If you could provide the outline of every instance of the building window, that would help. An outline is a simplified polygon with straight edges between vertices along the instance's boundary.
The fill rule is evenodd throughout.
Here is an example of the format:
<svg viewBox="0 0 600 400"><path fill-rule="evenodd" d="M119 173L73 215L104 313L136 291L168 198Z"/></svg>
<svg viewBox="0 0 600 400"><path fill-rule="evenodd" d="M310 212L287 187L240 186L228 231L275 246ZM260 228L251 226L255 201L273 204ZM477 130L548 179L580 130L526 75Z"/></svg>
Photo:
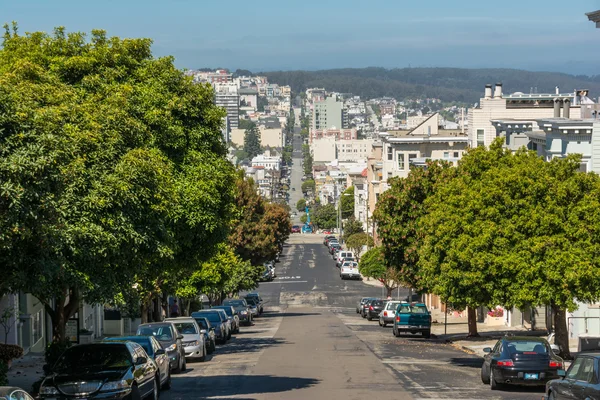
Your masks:
<svg viewBox="0 0 600 400"><path fill-rule="evenodd" d="M460 157L459 152L454 152L453 155L454 158L458 158Z"/></svg>
<svg viewBox="0 0 600 400"><path fill-rule="evenodd" d="M587 162L583 163L580 163L579 171L584 173L587 172Z"/></svg>
<svg viewBox="0 0 600 400"><path fill-rule="evenodd" d="M32 333L32 345L35 345L42 337L43 328L42 313L43 310L39 310L39 311L32 315L31 323Z"/></svg>
<svg viewBox="0 0 600 400"><path fill-rule="evenodd" d="M404 170L405 168L405 155L401 153L399 153L397 154L398 160L398 169L400 170Z"/></svg>
<svg viewBox="0 0 600 400"><path fill-rule="evenodd" d="M478 129L477 132L477 147L485 146L484 145L484 130L482 129Z"/></svg>
<svg viewBox="0 0 600 400"><path fill-rule="evenodd" d="M388 160L393 160L393 150L391 146L388 146L387 151L387 156Z"/></svg>
<svg viewBox="0 0 600 400"><path fill-rule="evenodd" d="M416 159L418 156L418 154L409 154L408 157L409 168L411 168L412 164L412 160Z"/></svg>
<svg viewBox="0 0 600 400"><path fill-rule="evenodd" d="M449 159L450 154L449 156L449 152L444 152L443 154L443 158L447 159L448 157Z"/></svg>

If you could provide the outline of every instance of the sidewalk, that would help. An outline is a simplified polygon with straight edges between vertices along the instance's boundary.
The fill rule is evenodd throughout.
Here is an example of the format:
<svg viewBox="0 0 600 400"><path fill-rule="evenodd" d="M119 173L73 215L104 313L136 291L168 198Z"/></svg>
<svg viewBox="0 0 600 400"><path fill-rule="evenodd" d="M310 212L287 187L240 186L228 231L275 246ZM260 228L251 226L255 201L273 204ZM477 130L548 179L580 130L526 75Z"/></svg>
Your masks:
<svg viewBox="0 0 600 400"><path fill-rule="evenodd" d="M30 393L32 392L32 387L34 383L44 376L43 370L43 366L45 363L44 357L42 353L30 353L19 359L13 360L10 370L8 372L8 382L10 386L20 387Z"/></svg>

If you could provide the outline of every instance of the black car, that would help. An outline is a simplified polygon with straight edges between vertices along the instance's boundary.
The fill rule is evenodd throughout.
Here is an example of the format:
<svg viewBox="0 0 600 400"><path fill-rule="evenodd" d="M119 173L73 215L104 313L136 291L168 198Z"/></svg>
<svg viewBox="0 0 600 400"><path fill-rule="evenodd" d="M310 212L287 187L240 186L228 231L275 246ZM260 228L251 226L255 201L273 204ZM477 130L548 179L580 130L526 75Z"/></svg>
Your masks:
<svg viewBox="0 0 600 400"><path fill-rule="evenodd" d="M596 352L578 354L575 359L567 371L561 370L558 371L559 376L564 378L552 380L546 383L546 387L545 392L547 400L586 399L600 399L600 353Z"/></svg>
<svg viewBox="0 0 600 400"><path fill-rule="evenodd" d="M253 300L256 304L258 308L258 311L259 315L263 313L264 310L263 305L263 300L258 293L248 293L245 297L245 301L249 302L249 300Z"/></svg>
<svg viewBox="0 0 600 400"><path fill-rule="evenodd" d="M545 385L548 380L559 378L558 371L563 369L563 360L553 353L548 342L544 338L507 336L499 340L493 348L484 348L483 352L488 353L484 357L484 362L481 369L481 379L483 383L489 384L492 390L496 390L507 384L535 386Z"/></svg>
<svg viewBox="0 0 600 400"><path fill-rule="evenodd" d="M368 320L368 321L372 321L374 318L378 320L379 316L385 305L384 301L379 299L375 299L368 302L368 306L365 310L365 315Z"/></svg>
<svg viewBox="0 0 600 400"><path fill-rule="evenodd" d="M62 400L73 399L121 399L125 398L138 400L146 397L157 398L159 384L158 369L155 363L139 344L131 342L121 343L110 343L106 342L73 346L65 351L50 369L50 374L45 378L40 387L39 399L58 399Z"/></svg>
<svg viewBox="0 0 600 400"><path fill-rule="evenodd" d="M218 310L212 310L203 310L191 313L191 317L195 319L198 317L204 317L208 319L211 324L215 329L215 338L217 343L223 344L227 342L228 338L228 333L226 329L225 325Z"/></svg>
<svg viewBox="0 0 600 400"><path fill-rule="evenodd" d="M223 305L232 306L237 312L241 323L248 325L252 325L252 317L247 303L245 299L229 299L224 301L223 300Z"/></svg>

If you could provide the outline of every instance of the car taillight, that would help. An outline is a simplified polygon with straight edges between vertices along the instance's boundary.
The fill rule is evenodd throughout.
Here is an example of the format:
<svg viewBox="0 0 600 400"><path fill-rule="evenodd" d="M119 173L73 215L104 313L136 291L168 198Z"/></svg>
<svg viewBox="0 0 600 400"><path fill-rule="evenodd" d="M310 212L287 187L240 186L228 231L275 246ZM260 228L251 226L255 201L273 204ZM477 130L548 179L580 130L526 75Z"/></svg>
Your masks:
<svg viewBox="0 0 600 400"><path fill-rule="evenodd" d="M514 365L513 360L498 360L497 362L497 366L506 367L513 367Z"/></svg>
<svg viewBox="0 0 600 400"><path fill-rule="evenodd" d="M398 316L396 316L396 321L399 322L400 322L400 317Z"/></svg>
<svg viewBox="0 0 600 400"><path fill-rule="evenodd" d="M387 316L387 311L384 311L384 316L387 317L388 315Z"/></svg>
<svg viewBox="0 0 600 400"><path fill-rule="evenodd" d="M554 368L562 368L562 362L551 360L549 363L549 367Z"/></svg>
<svg viewBox="0 0 600 400"><path fill-rule="evenodd" d="M371 311L375 310L374 309L373 306L370 306L369 309Z"/></svg>

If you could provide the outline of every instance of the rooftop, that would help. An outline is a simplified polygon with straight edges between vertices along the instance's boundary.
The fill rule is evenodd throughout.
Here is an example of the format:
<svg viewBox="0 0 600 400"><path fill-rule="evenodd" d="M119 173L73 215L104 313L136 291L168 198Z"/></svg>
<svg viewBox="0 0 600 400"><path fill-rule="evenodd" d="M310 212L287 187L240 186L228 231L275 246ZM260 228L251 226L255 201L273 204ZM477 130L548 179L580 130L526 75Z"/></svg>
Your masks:
<svg viewBox="0 0 600 400"><path fill-rule="evenodd" d="M586 13L586 16L588 16L589 20L593 22L600 23L600 10L597 10L597 11Z"/></svg>

